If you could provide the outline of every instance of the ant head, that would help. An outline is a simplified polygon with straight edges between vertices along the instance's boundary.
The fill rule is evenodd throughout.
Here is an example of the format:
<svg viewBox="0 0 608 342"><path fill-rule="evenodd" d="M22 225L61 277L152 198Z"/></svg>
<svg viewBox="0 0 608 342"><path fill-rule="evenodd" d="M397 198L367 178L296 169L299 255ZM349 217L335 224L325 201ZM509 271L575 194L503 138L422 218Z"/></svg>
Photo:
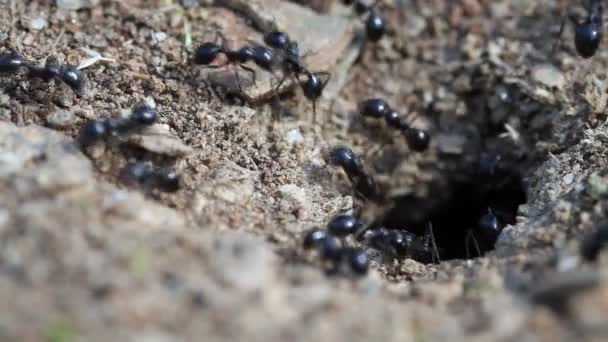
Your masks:
<svg viewBox="0 0 608 342"><path fill-rule="evenodd" d="M379 14L372 10L369 15L366 22L366 30L368 39L375 42L381 39L384 34L385 30L385 22L383 18Z"/></svg>
<svg viewBox="0 0 608 342"><path fill-rule="evenodd" d="M125 167L122 172L122 176L129 182L134 181L139 183L143 183L152 173L152 168L148 163L144 162L129 162Z"/></svg>
<svg viewBox="0 0 608 342"><path fill-rule="evenodd" d="M141 105L133 109L132 113L130 118L132 121L145 126L154 124L158 117L157 113L150 106L146 105Z"/></svg>
<svg viewBox="0 0 608 342"><path fill-rule="evenodd" d="M289 37L286 33L278 31L274 31L269 33L264 36L264 42L269 46L278 49L283 49L289 46L290 41Z"/></svg>
<svg viewBox="0 0 608 342"><path fill-rule="evenodd" d="M383 100L378 98L369 99L364 101L360 103L359 108L361 115L371 117L377 118L381 118L389 109L388 104Z"/></svg>
<svg viewBox="0 0 608 342"><path fill-rule="evenodd" d="M354 234L360 225L360 223L358 219L352 215L336 215L328 224L328 231L332 234L338 237L344 237L349 235Z"/></svg>
<svg viewBox="0 0 608 342"><path fill-rule="evenodd" d="M420 129L410 128L405 132L408 147L414 151L419 152L425 151L428 147L430 143L430 135L425 131Z"/></svg>
<svg viewBox="0 0 608 342"><path fill-rule="evenodd" d="M256 64L257 65L262 68L268 70L272 67L273 60L274 56L273 57L272 51L267 48L261 46L257 46L253 48L254 55L253 59Z"/></svg>
<svg viewBox="0 0 608 342"><path fill-rule="evenodd" d="M310 100L314 101L320 97L324 88L329 80L329 78L322 80L320 76L324 75L329 76L329 74L323 73L317 73L307 72L307 76L305 81L301 83L301 87L303 91L305 96Z"/></svg>
<svg viewBox="0 0 608 342"><path fill-rule="evenodd" d="M354 2L354 10L357 15L362 15L366 13L370 8L364 1L365 0L357 0L355 1ZM348 4L352 3L354 1L350 0Z"/></svg>
<svg viewBox="0 0 608 342"><path fill-rule="evenodd" d="M104 120L90 120L81 127L79 137L80 143L84 146L88 146L93 144L107 137L109 133L106 124Z"/></svg>
<svg viewBox="0 0 608 342"><path fill-rule="evenodd" d="M357 157L350 148L343 146L339 146L332 149L329 153L329 161L331 165L338 166L344 168L347 173L357 173L360 168L360 163Z"/></svg>
<svg viewBox="0 0 608 342"><path fill-rule="evenodd" d="M501 232L501 228L498 219L495 214L490 211L479 218L478 224L478 227L477 227L481 234L489 240L495 242Z"/></svg>
<svg viewBox="0 0 608 342"><path fill-rule="evenodd" d="M350 248L345 250L347 254L350 266L350 268L355 274L362 275L366 274L369 268L370 263L370 259L368 253L364 250L360 248Z"/></svg>
<svg viewBox="0 0 608 342"><path fill-rule="evenodd" d="M582 58L591 58L596 52L599 46L602 36L601 21L588 19L582 23L577 23L575 18L569 18L572 20L575 26L575 44L577 51Z"/></svg>
<svg viewBox="0 0 608 342"><path fill-rule="evenodd" d="M82 89L84 85L84 80L81 71L75 66L69 65L65 65L61 71L61 78L63 82L64 82L74 90L78 91Z"/></svg>
<svg viewBox="0 0 608 342"><path fill-rule="evenodd" d="M304 237L303 246L306 249L310 249L314 247L319 245L327 236L327 231L322 229L318 227L314 227L305 233Z"/></svg>
<svg viewBox="0 0 608 342"><path fill-rule="evenodd" d="M175 171L171 170L161 170L157 175L157 179L158 185L163 191L170 192L175 192L179 190L180 186L180 182L179 175Z"/></svg>
<svg viewBox="0 0 608 342"><path fill-rule="evenodd" d="M240 49L238 53L239 58L239 62L244 63L245 63L250 60L254 60L255 56L255 53L253 48L246 46Z"/></svg>
<svg viewBox="0 0 608 342"><path fill-rule="evenodd" d="M220 52L223 50L221 46L215 43L207 42L199 46L195 51L194 62L201 65L208 65L212 63Z"/></svg>

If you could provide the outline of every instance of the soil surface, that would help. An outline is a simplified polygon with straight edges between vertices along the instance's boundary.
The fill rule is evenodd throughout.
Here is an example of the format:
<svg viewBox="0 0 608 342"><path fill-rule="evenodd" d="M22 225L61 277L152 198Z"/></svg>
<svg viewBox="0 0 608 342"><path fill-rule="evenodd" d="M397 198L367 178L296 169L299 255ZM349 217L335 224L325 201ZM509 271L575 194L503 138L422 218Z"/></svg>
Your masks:
<svg viewBox="0 0 608 342"><path fill-rule="evenodd" d="M377 9L387 21L387 34L377 43L366 41L361 19L340 1L289 1L269 0L185 1L162 0L36 1L0 0L0 53L15 51L38 64L52 61L80 66L87 83L80 93L57 80L31 79L26 72L0 75L0 301L0 341L606 341L608 337L608 252L592 263L580 257L581 240L606 221L608 192L607 49L601 48L590 60L577 57L569 21L558 47L553 51L562 16L567 11L583 16L585 11L568 1L492 0L382 0ZM440 249L450 250L449 260L426 264L410 258L388 258L372 251L371 269L365 277L326 275L317 255L302 248L302 233L343 212L354 212L367 222L410 227L421 234L431 219ZM279 28L298 42L307 68L332 74L315 110L292 78L276 91L281 74L256 69L255 77L234 65L211 70L191 63L194 48L205 41L220 41L233 48L261 43L264 32ZM500 156L499 166L516 180L495 184L501 208L514 207L495 246L479 257L465 246L458 233L485 210L486 202L473 204L468 194L488 185L475 174L482 156ZM156 108L161 121L146 129L83 149L78 142L79 128L89 119L127 116L141 102ZM428 129L433 139L429 151L411 152L402 136L379 121L359 116L358 102L371 97L383 98L416 128ZM327 163L327 151L337 145L351 146L377 181L383 198L371 202L355 195L346 174ZM132 161L145 161L160 169L172 168L180 175L180 191L165 193L151 185L125 181L123 167ZM525 204L516 202L520 192L525 194Z"/></svg>

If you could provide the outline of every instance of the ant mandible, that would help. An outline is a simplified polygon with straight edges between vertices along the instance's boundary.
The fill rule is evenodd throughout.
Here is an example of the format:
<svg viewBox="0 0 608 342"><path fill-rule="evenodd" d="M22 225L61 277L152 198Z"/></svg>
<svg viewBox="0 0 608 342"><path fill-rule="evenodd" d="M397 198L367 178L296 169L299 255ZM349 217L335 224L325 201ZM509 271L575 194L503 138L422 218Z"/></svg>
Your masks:
<svg viewBox="0 0 608 342"><path fill-rule="evenodd" d="M584 58L589 58L594 56L599 47L602 38L603 24L603 7L600 0L589 0L587 8L587 17L583 22L579 22L577 18L569 14L568 17L575 27L575 35L574 39L576 49L579 55ZM558 39L558 44L566 23L566 19L564 18L561 24L557 39Z"/></svg>

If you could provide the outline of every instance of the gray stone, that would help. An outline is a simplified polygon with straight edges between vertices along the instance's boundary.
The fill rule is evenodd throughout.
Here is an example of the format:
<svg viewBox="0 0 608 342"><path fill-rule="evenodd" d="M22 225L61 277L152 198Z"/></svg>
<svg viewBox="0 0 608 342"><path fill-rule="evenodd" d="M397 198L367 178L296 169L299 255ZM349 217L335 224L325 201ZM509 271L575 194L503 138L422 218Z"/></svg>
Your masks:
<svg viewBox="0 0 608 342"><path fill-rule="evenodd" d="M58 128L66 128L71 126L75 123L77 119L73 112L68 110L58 110L48 115L46 119L48 124L53 127Z"/></svg>
<svg viewBox="0 0 608 342"><path fill-rule="evenodd" d="M99 0L57 0L57 7L61 9L74 10L76 10L86 8L91 8L99 4Z"/></svg>
<svg viewBox="0 0 608 342"><path fill-rule="evenodd" d="M212 261L212 269L223 282L230 286L243 291L252 291L259 290L271 285L274 280L275 276L273 265L276 261L276 256L268 244L263 241L244 234L234 233L230 233L222 236L215 242L215 249Z"/></svg>

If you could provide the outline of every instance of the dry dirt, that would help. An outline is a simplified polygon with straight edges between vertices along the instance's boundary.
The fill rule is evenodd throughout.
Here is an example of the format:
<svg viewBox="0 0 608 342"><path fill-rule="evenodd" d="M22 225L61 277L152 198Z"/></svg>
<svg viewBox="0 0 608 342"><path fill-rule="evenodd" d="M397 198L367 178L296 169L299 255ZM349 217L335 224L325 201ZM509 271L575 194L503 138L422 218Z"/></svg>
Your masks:
<svg viewBox="0 0 608 342"><path fill-rule="evenodd" d="M328 12L319 15L291 2L274 0L186 1L192 8L171 0L83 1L92 7L78 10L59 9L54 1L0 0L0 52L15 50L35 62L48 58L77 65L89 58L83 47L114 61L98 61L83 70L88 84L79 96L59 82L30 80L26 74L0 75L0 317L0 341L18 341L604 341L608 340L608 252L592 265L578 258L580 238L606 220L608 191L607 48L588 61L576 57L571 26L566 30L560 49L551 51L562 13L574 5L567 1L495 0L383 0L379 6L389 25L388 35L377 44L360 42L360 21L338 1L313 1L314 8ZM512 167L522 173L528 202L519 207L515 224L506 226L494 250L479 258L425 265L412 260L375 260L367 277L326 277L315 256L301 250L302 231L323 223L340 211L360 210L365 219L376 219L392 207L394 197L413 192L428 202L441 196L445 177L461 174L475 154L498 150ZM314 70L329 70L333 76L315 114L297 87L286 87L279 106L268 96L270 77L259 71L256 85L245 82L246 96L235 96L232 70L205 70L189 63L194 47L221 34L237 46L258 40L273 25L285 30L310 54L305 62ZM88 119L123 115L142 101L157 106L161 124L134 137L118 138L85 151L75 142L79 127ZM401 137L379 123L365 121L355 113L360 99L380 96L434 135L430 152L410 153ZM384 203L375 206L355 199L346 175L326 164L326 151L339 143L354 148L387 195ZM147 160L161 167L175 167L182 178L182 190L172 194L126 183L120 177L121 167L132 160ZM499 98L505 88L510 92L508 102ZM418 207L405 208L414 215Z"/></svg>

